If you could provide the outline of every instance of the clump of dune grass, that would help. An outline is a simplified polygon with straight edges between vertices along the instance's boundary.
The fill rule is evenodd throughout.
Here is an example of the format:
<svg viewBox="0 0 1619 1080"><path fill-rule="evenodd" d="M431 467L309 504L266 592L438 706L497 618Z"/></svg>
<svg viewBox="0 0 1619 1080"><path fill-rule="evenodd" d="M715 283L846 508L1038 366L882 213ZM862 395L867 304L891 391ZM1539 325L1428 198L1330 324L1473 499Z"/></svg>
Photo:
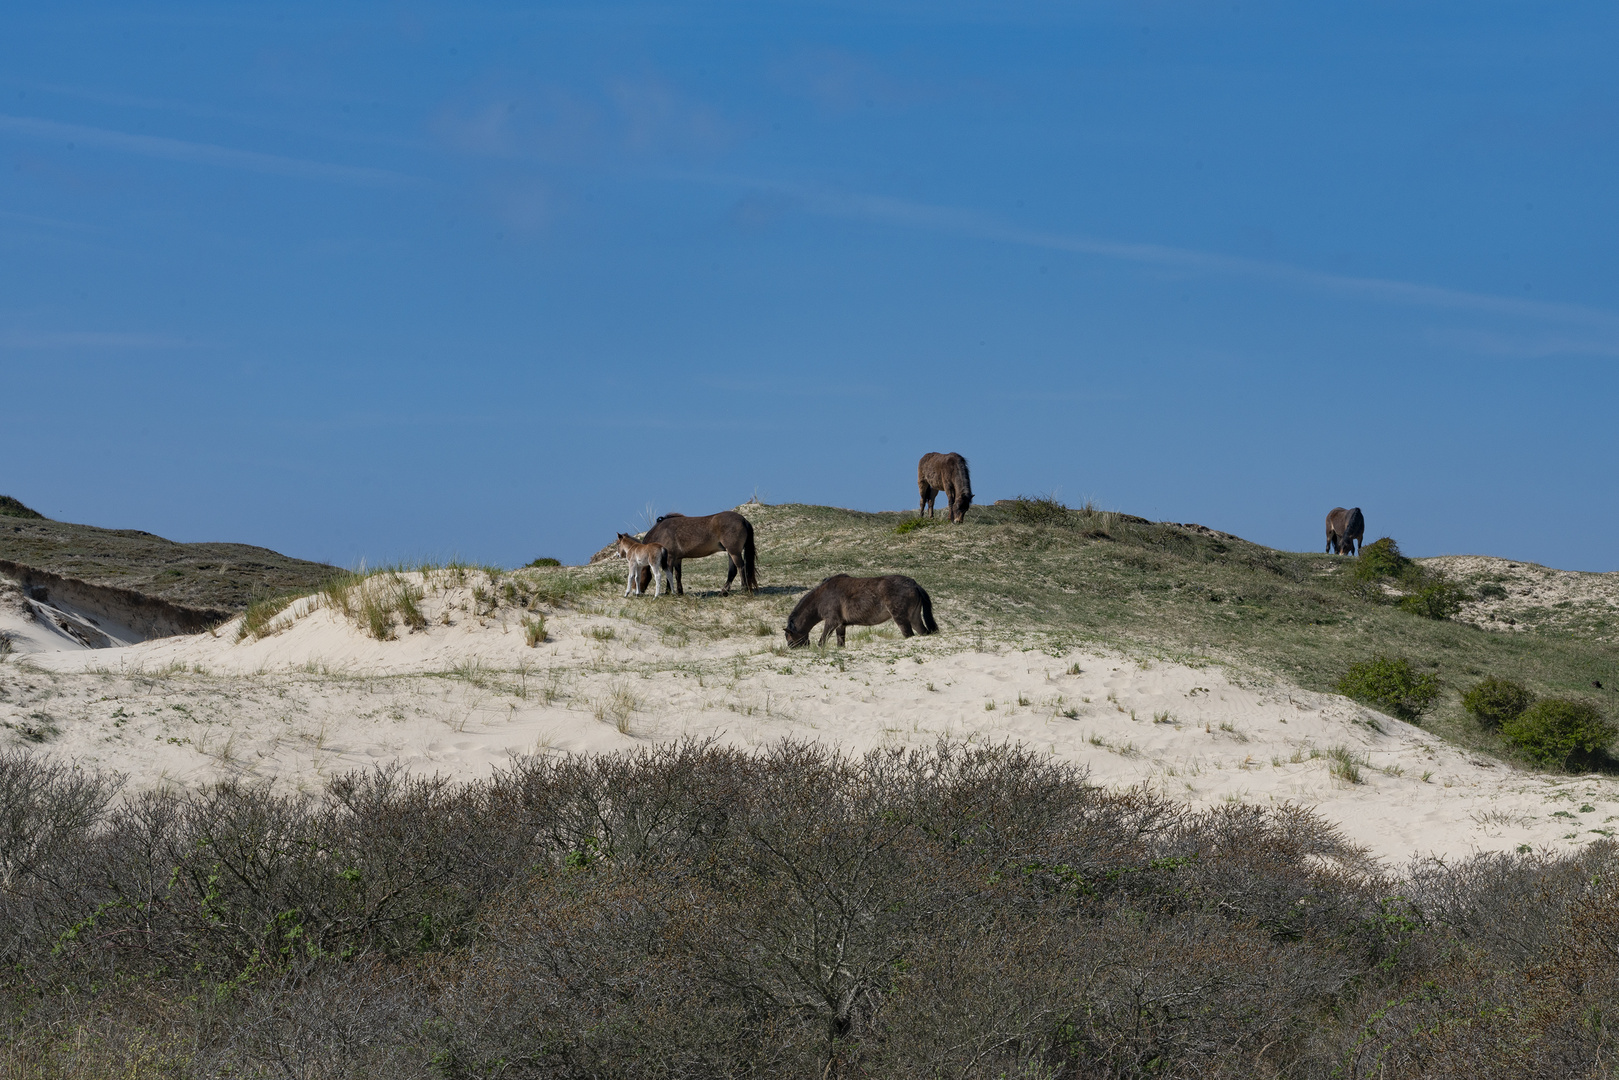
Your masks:
<svg viewBox="0 0 1619 1080"><path fill-rule="evenodd" d="M424 595L422 590L411 583L396 579L395 588L395 597L398 610L403 622L412 632L426 629L428 622L419 605Z"/></svg>
<svg viewBox="0 0 1619 1080"><path fill-rule="evenodd" d="M1360 768L1369 764L1362 758L1358 757L1346 746L1340 744L1330 747L1326 753L1330 775L1347 783L1357 785L1364 783Z"/></svg>
<svg viewBox="0 0 1619 1080"><path fill-rule="evenodd" d="M532 615L524 618L522 624L528 646L532 648L545 641L547 636L546 622L542 615Z"/></svg>
<svg viewBox="0 0 1619 1080"><path fill-rule="evenodd" d="M345 617L354 617L355 611L353 591L365 581L365 575L354 572L347 572L332 576L320 588L319 596L322 602L333 610L341 612Z"/></svg>
<svg viewBox="0 0 1619 1080"><path fill-rule="evenodd" d="M238 628L236 641L240 642L250 638L259 639L267 635L274 620L292 604L297 597L291 595L259 599L249 605Z"/></svg>
<svg viewBox="0 0 1619 1080"><path fill-rule="evenodd" d="M593 714L597 720L612 723L618 732L626 735L630 734L630 719L640 707L640 701L625 683L620 682L612 684L607 694L592 703Z"/></svg>
<svg viewBox="0 0 1619 1080"><path fill-rule="evenodd" d="M361 624L371 636L380 641L394 639L394 621L395 605L390 597L382 590L361 586L358 607L358 617Z"/></svg>

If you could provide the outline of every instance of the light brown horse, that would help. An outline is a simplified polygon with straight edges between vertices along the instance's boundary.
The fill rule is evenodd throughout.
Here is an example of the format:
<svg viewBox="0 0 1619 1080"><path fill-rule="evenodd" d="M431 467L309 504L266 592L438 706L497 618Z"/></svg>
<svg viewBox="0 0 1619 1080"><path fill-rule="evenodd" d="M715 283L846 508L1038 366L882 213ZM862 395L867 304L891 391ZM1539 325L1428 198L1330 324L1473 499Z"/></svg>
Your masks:
<svg viewBox="0 0 1619 1080"><path fill-rule="evenodd" d="M673 592L673 583L670 573L670 560L666 549L659 544L638 542L633 536L618 532L617 543L619 554L629 562L625 597L629 597L634 589L637 595L644 595L643 571L650 573L654 588L654 598L659 597L662 584L668 582L669 591Z"/></svg>
<svg viewBox="0 0 1619 1080"><path fill-rule="evenodd" d="M950 521L957 524L962 523L973 498L967 460L955 452L945 454L931 452L923 455L918 464L917 477L921 500L919 518L925 510L928 517L934 516L934 502L936 495L942 492L947 496Z"/></svg>
<svg viewBox="0 0 1619 1080"><path fill-rule="evenodd" d="M1348 509L1336 507L1326 516L1327 553L1357 555L1357 546L1363 541L1364 531L1364 519L1360 507Z"/></svg>
<svg viewBox="0 0 1619 1080"><path fill-rule="evenodd" d="M642 542L661 545L667 552L673 574L674 592L683 596L682 559L701 558L723 551L729 559L726 581L720 595L728 595L734 580L740 571L743 587L751 593L757 588L756 555L753 528L746 518L733 511L724 511L705 517L689 517L676 513L661 516ZM642 569L642 589L651 571Z"/></svg>
<svg viewBox="0 0 1619 1080"><path fill-rule="evenodd" d="M820 622L826 623L817 645L824 646L830 634L836 633L839 646L844 646L847 625L867 626L880 624L892 618L906 639L915 634L930 634L937 631L928 594L911 578L901 575L858 578L839 573L826 579L802 598L789 617L785 630L787 645L794 648L807 645L812 627Z"/></svg>

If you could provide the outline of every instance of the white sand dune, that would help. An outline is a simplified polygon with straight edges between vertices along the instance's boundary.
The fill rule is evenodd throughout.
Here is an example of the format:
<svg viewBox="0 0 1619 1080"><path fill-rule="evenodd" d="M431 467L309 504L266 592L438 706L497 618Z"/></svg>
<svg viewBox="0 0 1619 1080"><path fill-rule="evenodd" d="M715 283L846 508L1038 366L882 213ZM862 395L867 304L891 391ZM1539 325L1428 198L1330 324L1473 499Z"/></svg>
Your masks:
<svg viewBox="0 0 1619 1080"><path fill-rule="evenodd" d="M208 634L161 639L118 649L35 651L0 663L0 718L16 741L127 774L136 786L242 777L310 787L337 772L394 760L417 772L481 776L516 753L610 750L695 735L756 747L787 737L823 739L854 750L956 739L1016 741L1089 769L1094 781L1113 787L1144 786L1196 805L1293 802L1313 807L1375 853L1398 864L1413 856L1461 857L1479 850L1568 849L1619 827L1619 784L1605 777L1543 777L1470 755L1413 727L1335 696L1315 694L1243 672L1098 651L1048 652L984 646L949 631L924 639L853 635L849 650L779 652L779 637L729 637L677 647L633 619L565 612L547 614L549 640L530 648L517 612L479 618L470 587L428 583L421 608L430 625L383 642L366 635L355 620L308 599L293 605L264 639L237 642L237 621Z"/></svg>
<svg viewBox="0 0 1619 1080"><path fill-rule="evenodd" d="M142 637L130 628L92 617L59 600L49 601L30 597L17 582L0 576L0 638L7 653L18 655L46 652L73 651L104 648L108 645L126 645L139 641Z"/></svg>

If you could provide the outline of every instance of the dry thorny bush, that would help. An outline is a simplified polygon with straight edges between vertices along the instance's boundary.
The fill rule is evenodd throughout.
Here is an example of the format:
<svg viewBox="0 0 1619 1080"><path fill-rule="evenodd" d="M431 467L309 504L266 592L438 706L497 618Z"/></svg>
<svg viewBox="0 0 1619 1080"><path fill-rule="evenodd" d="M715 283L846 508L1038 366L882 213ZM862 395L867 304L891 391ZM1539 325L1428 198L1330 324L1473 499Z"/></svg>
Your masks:
<svg viewBox="0 0 1619 1080"><path fill-rule="evenodd" d="M0 959L5 963L0 1075L603 1077L878 1076L1046 1077L1229 1076L1612 1075L1619 980L1619 848L1605 841L1574 857L1490 856L1388 876L1306 810L1229 806L1198 814L1141 793L1103 793L1076 771L1017 748L950 746L849 757L813 744L785 743L758 755L702 743L607 756L522 758L484 783L457 784L386 769L343 777L317 796L240 785L122 795L117 780L20 753L0 755Z"/></svg>

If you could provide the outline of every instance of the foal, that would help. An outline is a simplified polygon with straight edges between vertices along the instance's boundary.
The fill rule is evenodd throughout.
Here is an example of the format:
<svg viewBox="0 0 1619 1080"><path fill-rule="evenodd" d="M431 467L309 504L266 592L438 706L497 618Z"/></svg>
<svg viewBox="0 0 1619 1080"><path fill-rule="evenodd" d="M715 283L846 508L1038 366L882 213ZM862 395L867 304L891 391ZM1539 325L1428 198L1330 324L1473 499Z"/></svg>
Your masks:
<svg viewBox="0 0 1619 1080"><path fill-rule="evenodd" d="M650 570L655 598L661 595L660 586L666 583L673 593L673 582L670 573L671 561L666 547L656 543L643 543L628 535L620 532L617 536L619 553L626 559L629 565L625 596L630 596L633 588L636 595L644 595L644 585L640 582L642 567Z"/></svg>

